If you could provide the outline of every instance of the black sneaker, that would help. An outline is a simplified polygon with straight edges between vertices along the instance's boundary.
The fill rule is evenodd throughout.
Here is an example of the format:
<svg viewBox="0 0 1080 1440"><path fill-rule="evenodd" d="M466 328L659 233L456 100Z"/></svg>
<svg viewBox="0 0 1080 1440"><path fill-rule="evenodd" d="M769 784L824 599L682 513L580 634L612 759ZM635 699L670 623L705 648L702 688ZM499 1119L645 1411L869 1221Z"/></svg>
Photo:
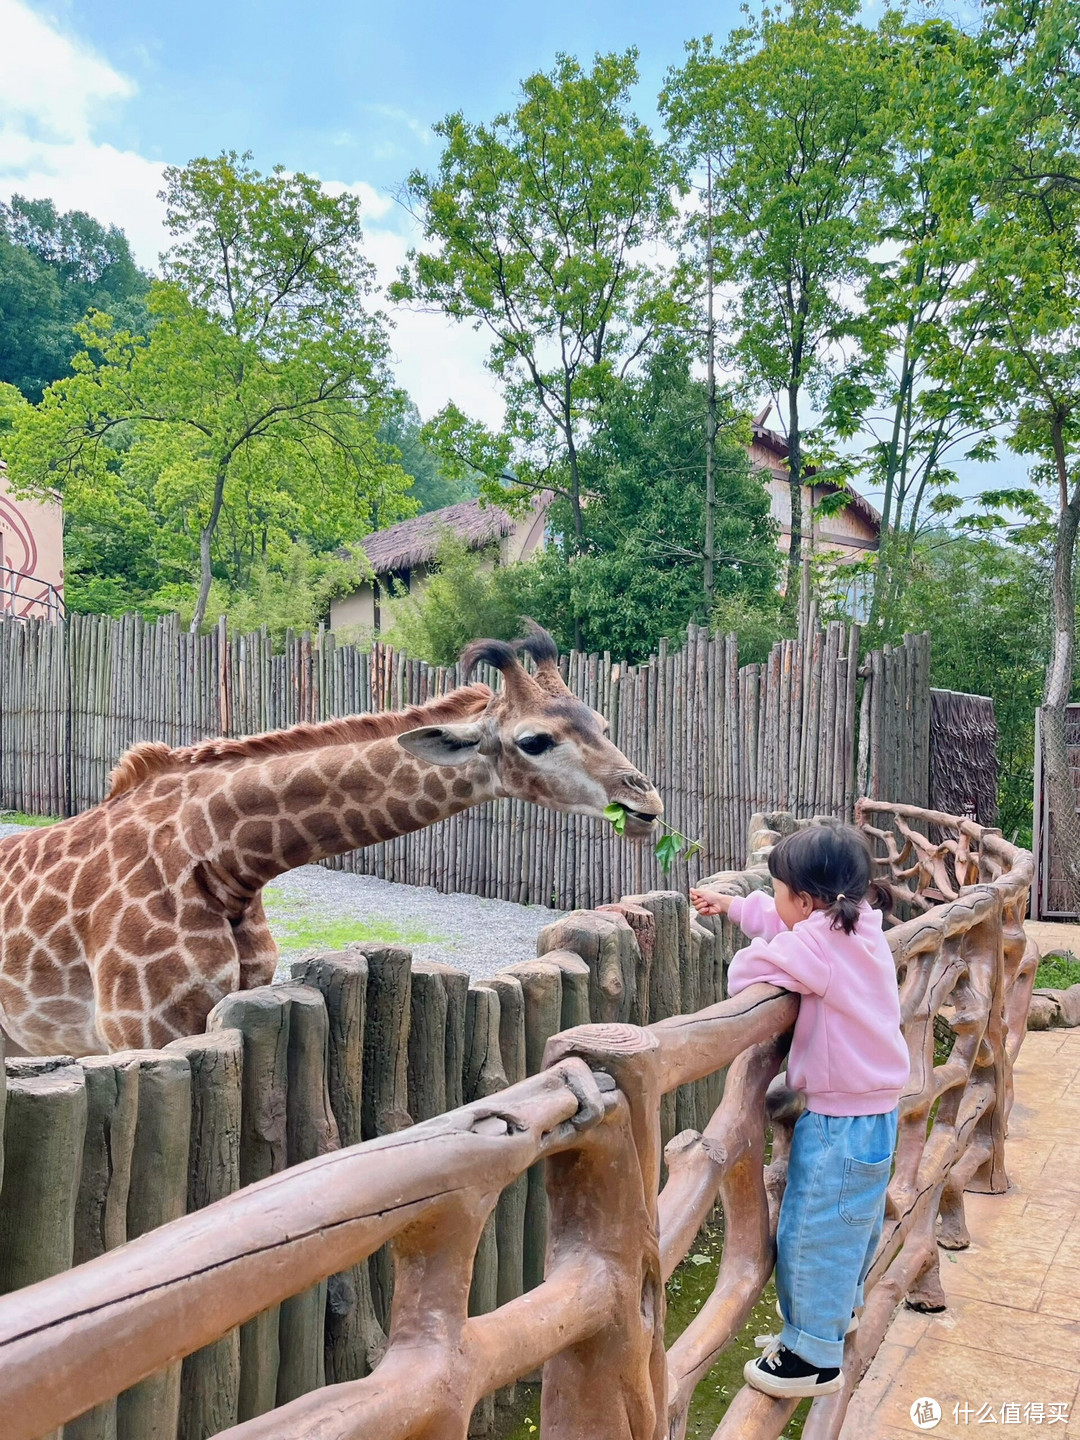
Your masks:
<svg viewBox="0 0 1080 1440"><path fill-rule="evenodd" d="M843 1386L843 1375L838 1367L817 1368L780 1343L777 1336L761 1336L755 1343L764 1346L764 1354L756 1360L747 1361L744 1367L744 1377L748 1384L762 1392L778 1398L803 1398L836 1392Z"/></svg>

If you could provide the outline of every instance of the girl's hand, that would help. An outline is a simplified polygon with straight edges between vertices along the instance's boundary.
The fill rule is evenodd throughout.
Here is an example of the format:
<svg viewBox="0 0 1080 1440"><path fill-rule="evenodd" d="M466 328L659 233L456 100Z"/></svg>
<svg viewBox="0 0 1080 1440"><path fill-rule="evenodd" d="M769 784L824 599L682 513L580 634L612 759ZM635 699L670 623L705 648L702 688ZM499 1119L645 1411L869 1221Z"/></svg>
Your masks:
<svg viewBox="0 0 1080 1440"><path fill-rule="evenodd" d="M714 891L702 889L690 889L690 900L698 914L706 916L722 916L727 914L733 897Z"/></svg>

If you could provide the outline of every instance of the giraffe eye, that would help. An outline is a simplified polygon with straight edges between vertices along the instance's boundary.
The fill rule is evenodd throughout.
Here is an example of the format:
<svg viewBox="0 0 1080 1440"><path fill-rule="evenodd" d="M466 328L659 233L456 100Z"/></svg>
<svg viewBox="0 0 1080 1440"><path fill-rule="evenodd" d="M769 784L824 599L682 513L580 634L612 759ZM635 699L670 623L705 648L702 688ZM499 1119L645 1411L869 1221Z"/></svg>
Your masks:
<svg viewBox="0 0 1080 1440"><path fill-rule="evenodd" d="M521 751L530 756L537 756L553 748L555 743L552 736L543 733L526 735L519 738L515 742Z"/></svg>

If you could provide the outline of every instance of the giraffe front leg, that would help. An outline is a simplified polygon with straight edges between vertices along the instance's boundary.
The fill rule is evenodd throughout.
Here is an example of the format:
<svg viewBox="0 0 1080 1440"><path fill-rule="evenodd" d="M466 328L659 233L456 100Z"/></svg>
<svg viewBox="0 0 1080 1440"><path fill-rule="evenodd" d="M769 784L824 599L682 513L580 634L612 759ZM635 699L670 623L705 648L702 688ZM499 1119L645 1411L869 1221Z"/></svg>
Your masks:
<svg viewBox="0 0 1080 1440"><path fill-rule="evenodd" d="M253 898L242 917L232 925L239 958L240 970L239 989L254 989L272 982L279 958L278 946L272 935L265 915L262 898L261 893Z"/></svg>

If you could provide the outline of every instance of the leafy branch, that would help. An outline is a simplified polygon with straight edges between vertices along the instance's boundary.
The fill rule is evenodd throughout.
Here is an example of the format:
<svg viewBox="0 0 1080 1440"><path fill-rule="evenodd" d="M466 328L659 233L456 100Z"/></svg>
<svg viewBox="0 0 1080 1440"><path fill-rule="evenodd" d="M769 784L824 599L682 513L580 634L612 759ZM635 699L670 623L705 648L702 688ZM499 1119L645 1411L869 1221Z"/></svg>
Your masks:
<svg viewBox="0 0 1080 1440"><path fill-rule="evenodd" d="M658 820L664 832L655 845L654 852L664 873L668 874L672 864L681 852L687 861L703 849L699 840L691 840L667 824L662 820ZM625 807L614 802L605 807L604 815L610 821L617 835L624 835L627 817Z"/></svg>

